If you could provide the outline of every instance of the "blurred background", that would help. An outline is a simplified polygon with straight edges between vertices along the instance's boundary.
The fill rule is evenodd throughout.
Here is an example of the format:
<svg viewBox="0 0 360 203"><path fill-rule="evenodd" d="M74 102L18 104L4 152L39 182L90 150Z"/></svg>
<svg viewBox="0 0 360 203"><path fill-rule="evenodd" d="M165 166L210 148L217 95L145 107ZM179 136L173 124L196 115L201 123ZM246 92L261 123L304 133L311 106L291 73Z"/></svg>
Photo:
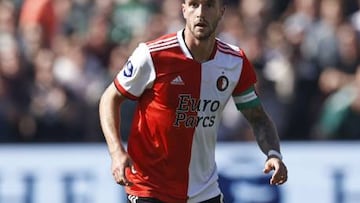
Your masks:
<svg viewBox="0 0 360 203"><path fill-rule="evenodd" d="M79 196L90 183L96 188L117 187L110 178L109 161L100 127L98 113L98 101L103 91L112 81L138 43L156 38L161 35L183 29L184 23L181 12L181 1L165 0L0 0L0 203L30 203L61 202L72 203L113 202L122 202L123 195L117 195L113 198L105 192L88 192L93 195L103 195L104 199ZM225 192L233 203L268 203L273 202L294 203L306 197L323 194L319 200L309 199L305 202L341 203L350 202L360 202L360 189L350 181L360 180L360 176L352 172L360 169L359 157L360 141L360 0L228 0L227 10L218 30L218 38L243 48L256 70L258 78L257 89L264 105L276 124L282 141L285 161L289 162L289 182L287 186L270 188L268 192L262 190L266 186L254 184L268 180L258 173L253 180L219 167ZM230 154L217 157L221 163L234 157L234 163L246 163L237 168L248 168L251 155L246 149L250 147L254 154L260 154L255 159L262 165L264 159L253 142L254 138L245 120L235 109L231 100L224 113L224 117L219 132L219 155L223 154L222 149L232 149ZM126 142L135 102L127 101L122 109L122 137ZM268 199L246 199L236 198L234 194L251 194L255 191L269 194ZM43 197L48 189L45 185L54 185L55 181L63 183L64 187L52 187L50 196ZM299 183L312 180L321 184L312 189ZM54 177L55 172L57 178L42 178L51 181L42 183L41 177L45 174ZM91 181L95 176L104 182ZM98 171L105 171L104 180ZM332 171L324 174L323 167ZM297 182L291 182L294 176L298 177ZM258 167L251 167L250 171L256 171ZM312 166L320 170L309 170Z"/></svg>

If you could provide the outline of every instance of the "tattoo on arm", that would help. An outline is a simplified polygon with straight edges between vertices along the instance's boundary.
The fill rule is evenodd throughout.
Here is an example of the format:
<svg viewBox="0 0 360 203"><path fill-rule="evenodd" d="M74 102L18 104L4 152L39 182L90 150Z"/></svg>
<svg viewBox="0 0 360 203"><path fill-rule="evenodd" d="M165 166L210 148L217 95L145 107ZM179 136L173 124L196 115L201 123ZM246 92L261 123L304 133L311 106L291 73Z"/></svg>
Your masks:
<svg viewBox="0 0 360 203"><path fill-rule="evenodd" d="M260 148L264 154L268 154L266 153L271 149L273 149L279 152L280 152L280 148L279 139L276 128L274 124L270 118L266 113L262 107L263 106L258 106L258 107L242 110L242 112L244 116L248 121L251 126L257 142Z"/></svg>

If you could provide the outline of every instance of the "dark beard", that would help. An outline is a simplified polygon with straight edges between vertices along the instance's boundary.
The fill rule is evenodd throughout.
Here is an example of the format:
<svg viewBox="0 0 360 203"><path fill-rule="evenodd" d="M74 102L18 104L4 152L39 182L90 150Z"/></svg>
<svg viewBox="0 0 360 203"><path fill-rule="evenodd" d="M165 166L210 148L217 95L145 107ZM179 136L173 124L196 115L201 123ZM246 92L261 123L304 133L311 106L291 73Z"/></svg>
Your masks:
<svg viewBox="0 0 360 203"><path fill-rule="evenodd" d="M194 38L200 41L205 41L209 39L213 34L215 31L212 29L211 29L207 32L202 32L199 34L195 34L197 33L193 30L191 30L191 32Z"/></svg>
<svg viewBox="0 0 360 203"><path fill-rule="evenodd" d="M194 36L195 38L200 41L207 41L213 33L214 32L209 32L207 33L206 33L202 35L195 36L195 33Z"/></svg>
<svg viewBox="0 0 360 203"><path fill-rule="evenodd" d="M195 38L200 41L205 41L209 39L216 31L216 28L218 24L220 19L217 20L217 21L213 23L210 27L207 28L209 28L209 32L203 33L199 34L201 35L196 35L195 32L191 31L191 32L194 37Z"/></svg>

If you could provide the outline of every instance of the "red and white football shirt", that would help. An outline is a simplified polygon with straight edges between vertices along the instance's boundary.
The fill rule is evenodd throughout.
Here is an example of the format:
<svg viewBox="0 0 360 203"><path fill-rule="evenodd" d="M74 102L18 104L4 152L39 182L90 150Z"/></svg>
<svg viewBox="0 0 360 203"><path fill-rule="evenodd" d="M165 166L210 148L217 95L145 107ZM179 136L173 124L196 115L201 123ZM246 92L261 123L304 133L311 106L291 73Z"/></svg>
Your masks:
<svg viewBox="0 0 360 203"><path fill-rule="evenodd" d="M240 101L248 102L255 99L254 92L249 93L245 92L256 83L256 75L251 65L242 51L238 48L227 44L217 39L212 57L208 62L200 63L194 60L186 46L183 37L183 31L161 37L156 40L139 44L123 68L114 79L114 83L121 94L131 99L138 101L131 132L128 142L128 152L134 162L134 170L127 171L127 178L135 184L125 189L128 194L143 197L153 197L169 203L201 202L216 196L220 194L215 156L215 150L216 138L222 110L231 96L238 97L235 101Z"/></svg>

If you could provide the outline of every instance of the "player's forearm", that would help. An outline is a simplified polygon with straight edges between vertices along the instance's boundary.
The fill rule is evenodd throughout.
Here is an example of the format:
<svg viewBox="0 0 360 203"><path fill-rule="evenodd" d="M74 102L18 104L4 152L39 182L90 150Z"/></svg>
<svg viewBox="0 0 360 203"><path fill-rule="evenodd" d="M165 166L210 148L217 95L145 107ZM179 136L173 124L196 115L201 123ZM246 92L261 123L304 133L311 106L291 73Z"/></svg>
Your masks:
<svg viewBox="0 0 360 203"><path fill-rule="evenodd" d="M258 144L263 153L267 155L270 150L274 150L278 152L280 152L280 148L279 139L276 129L272 121L268 118L264 118L264 121L258 121L263 123L261 124L253 127L254 134L256 138Z"/></svg>
<svg viewBox="0 0 360 203"><path fill-rule="evenodd" d="M249 122L253 130L254 135L255 135L257 143L264 154L268 154L269 150L275 150L280 153L280 143L276 128L274 124L267 114L266 114L261 106L255 108L244 110L243 113Z"/></svg>
<svg viewBox="0 0 360 203"><path fill-rule="evenodd" d="M122 101L121 98L117 97L114 88L110 86L105 91L100 100L99 109L100 122L101 126L108 148L110 154L112 155L119 152L121 153L125 151L122 144L121 139L119 128L120 128L120 105Z"/></svg>

